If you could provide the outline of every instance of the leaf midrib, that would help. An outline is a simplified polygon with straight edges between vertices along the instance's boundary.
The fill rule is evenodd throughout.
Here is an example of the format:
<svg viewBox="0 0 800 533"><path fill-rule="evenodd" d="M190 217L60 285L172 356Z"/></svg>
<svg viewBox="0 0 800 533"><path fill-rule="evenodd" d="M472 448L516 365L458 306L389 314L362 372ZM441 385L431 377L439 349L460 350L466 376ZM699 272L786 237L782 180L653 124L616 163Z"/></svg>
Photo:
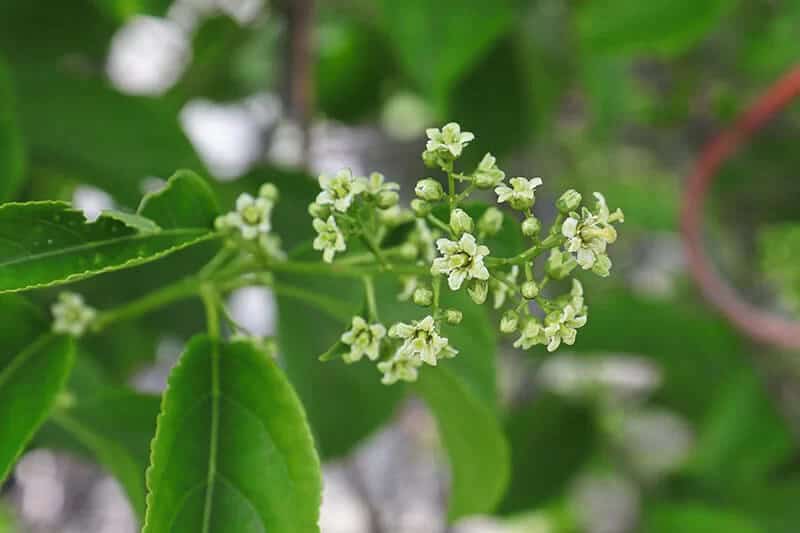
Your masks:
<svg viewBox="0 0 800 533"><path fill-rule="evenodd" d="M92 250L104 246L116 244L124 242L150 238L157 236L175 236L196 234L199 236L212 232L198 228L196 229L182 229L164 230L158 233L140 234L129 235L106 240L89 242L79 245L36 254L32 254L0 263L0 268L6 267L18 264L50 257Z"/></svg>
<svg viewBox="0 0 800 533"><path fill-rule="evenodd" d="M211 421L209 451L208 469L206 482L207 486L204 507L202 533L209 533L210 529L213 500L215 483L214 483L217 471L218 436L219 428L219 405L220 397L219 374L219 342L215 339L212 340L211 361L211 384L212 388L211 393Z"/></svg>

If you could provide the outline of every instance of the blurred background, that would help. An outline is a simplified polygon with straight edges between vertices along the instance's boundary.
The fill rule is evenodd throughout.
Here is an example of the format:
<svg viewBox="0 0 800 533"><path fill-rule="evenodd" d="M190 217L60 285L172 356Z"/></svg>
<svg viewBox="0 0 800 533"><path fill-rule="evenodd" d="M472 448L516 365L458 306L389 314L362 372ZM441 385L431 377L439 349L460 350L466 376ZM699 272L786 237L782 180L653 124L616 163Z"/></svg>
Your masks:
<svg viewBox="0 0 800 533"><path fill-rule="evenodd" d="M306 208L316 174L350 167L356 175L379 170L408 189L429 173L420 162L425 128L455 120L478 137L465 153L465 169L490 150L508 175L541 176L545 184L537 206L541 217L564 188L601 192L627 215L612 253L616 271L601 283L585 278L591 318L573 346L549 357L544 351L519 352L500 339L496 364L500 413L512 451L511 484L495 514L446 525L448 469L432 419L420 402L380 386L372 372L358 380L328 368L312 378L317 402L306 407L323 444L325 487L321 526L324 533L630 533L796 533L800 528L800 353L753 342L705 302L689 276L679 231L681 193L701 147L800 60L800 0L310 0L80 0L62 1L0 0L0 127L0 200L66 198L92 216L109 207L134 207L142 193L158 187L177 168L190 168L210 177L225 200L271 179L284 193L276 224L288 228L287 246L310 235ZM720 169L705 205L705 251L744 301L792 319L800 309L800 104L787 107ZM1 492L0 532L125 533L138 531L136 513L119 483L55 427L46 426ZM197 309L186 305L90 341L73 385L98 390L124 382L142 402L145 427L158 408L158 393L185 340L203 324ZM124 301L186 273L207 251L190 250L154 265L81 283L78 288L98 308ZM261 287L233 293L229 307L237 320L262 336L274 334L304 310L282 303ZM338 324L315 323L317 354L338 334ZM148 437L133 447L145 462ZM119 414L110 403L105 428Z"/></svg>

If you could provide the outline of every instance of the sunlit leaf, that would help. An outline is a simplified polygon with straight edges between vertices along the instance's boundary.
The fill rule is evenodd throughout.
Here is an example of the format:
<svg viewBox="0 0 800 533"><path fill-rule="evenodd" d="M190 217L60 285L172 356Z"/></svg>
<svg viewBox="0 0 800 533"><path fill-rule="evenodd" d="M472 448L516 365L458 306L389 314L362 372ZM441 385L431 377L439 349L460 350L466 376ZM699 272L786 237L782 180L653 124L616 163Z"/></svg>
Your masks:
<svg viewBox="0 0 800 533"><path fill-rule="evenodd" d="M316 532L321 493L320 466L300 402L283 374L269 357L249 343L224 343L197 336L190 343L170 377L152 449L152 464L147 474L148 504L144 533L235 531Z"/></svg>
<svg viewBox="0 0 800 533"><path fill-rule="evenodd" d="M82 213L61 202L8 203L0 207L0 292L10 292L71 282L101 273L129 267L151 261L178 250L213 237L214 233L208 229L196 228L173 228L155 232L143 232L112 216L100 216L94 223L88 223ZM22 227L26 228L23 233L18 230Z"/></svg>

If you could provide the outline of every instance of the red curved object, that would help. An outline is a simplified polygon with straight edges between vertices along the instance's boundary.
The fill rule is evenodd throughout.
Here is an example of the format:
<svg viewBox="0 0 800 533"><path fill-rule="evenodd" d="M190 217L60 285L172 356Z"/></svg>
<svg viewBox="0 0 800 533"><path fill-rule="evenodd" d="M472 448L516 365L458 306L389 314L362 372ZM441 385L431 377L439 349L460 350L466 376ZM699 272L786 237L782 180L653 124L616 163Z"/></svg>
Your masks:
<svg viewBox="0 0 800 533"><path fill-rule="evenodd" d="M736 327L756 340L783 348L800 348L800 323L758 308L740 297L736 290L721 278L704 250L702 235L704 203L710 187L721 165L729 158L755 133L771 118L800 94L800 65L796 65L791 71L776 82L748 109L737 120L730 128L724 131L705 146L696 164L694 172L689 176L683 196L681 215L681 229L690 272L705 298L725 315Z"/></svg>

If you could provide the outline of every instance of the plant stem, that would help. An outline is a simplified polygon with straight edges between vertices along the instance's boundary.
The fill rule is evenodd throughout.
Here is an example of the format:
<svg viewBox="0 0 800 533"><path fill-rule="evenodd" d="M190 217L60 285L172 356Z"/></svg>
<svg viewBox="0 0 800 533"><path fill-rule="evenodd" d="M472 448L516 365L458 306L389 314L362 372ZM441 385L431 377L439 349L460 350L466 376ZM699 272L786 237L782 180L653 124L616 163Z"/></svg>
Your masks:
<svg viewBox="0 0 800 533"><path fill-rule="evenodd" d="M362 278L364 284L370 321L378 321L377 304L376 305L375 291L372 277L365 274Z"/></svg>
<svg viewBox="0 0 800 533"><path fill-rule="evenodd" d="M93 329L97 333L116 322L134 318L173 302L191 297L196 295L202 282L198 277L192 276L160 289L119 307L101 313L94 322Z"/></svg>
<svg viewBox="0 0 800 533"><path fill-rule="evenodd" d="M219 310L218 311L219 299L215 289L209 282L201 286L200 291L206 314L209 336L214 340L219 339L220 333Z"/></svg>
<svg viewBox="0 0 800 533"><path fill-rule="evenodd" d="M444 222L435 216L430 213L426 218L431 223L444 231L449 235L454 236L452 230L449 225Z"/></svg>

